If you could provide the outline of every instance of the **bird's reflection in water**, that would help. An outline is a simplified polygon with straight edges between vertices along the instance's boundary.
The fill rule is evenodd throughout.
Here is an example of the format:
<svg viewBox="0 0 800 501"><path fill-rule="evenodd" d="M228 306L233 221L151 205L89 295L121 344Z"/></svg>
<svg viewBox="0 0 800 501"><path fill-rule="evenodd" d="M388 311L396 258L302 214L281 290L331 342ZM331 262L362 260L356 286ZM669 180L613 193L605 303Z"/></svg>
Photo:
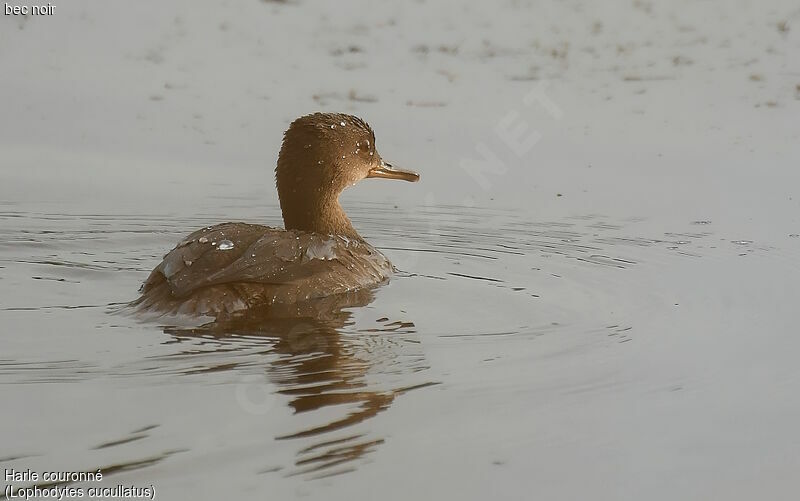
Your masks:
<svg viewBox="0 0 800 501"><path fill-rule="evenodd" d="M373 298L373 291L366 290L290 306L273 307L241 317L218 320L198 328L168 328L164 330L179 342L193 338L214 339L222 342L236 338L245 339L250 347L261 339L264 349L258 351L269 379L277 388L276 393L289 397L288 404L297 415L319 410L326 417L326 422L274 437L281 440L306 438L312 443L299 449L290 475L328 476L353 470L357 465L354 461L363 457L383 442L383 438L370 438L366 432L355 432L355 426L387 409L399 394L437 383L416 379L416 384L408 384L411 376L428 368L414 336L416 331L412 322L380 318L376 328L357 329L347 308L367 305ZM205 371L230 370L239 364L229 362L206 367ZM368 373L376 379L382 383L365 380ZM230 351L228 343L220 343L224 351ZM331 406L341 406L340 410L332 411Z"/></svg>

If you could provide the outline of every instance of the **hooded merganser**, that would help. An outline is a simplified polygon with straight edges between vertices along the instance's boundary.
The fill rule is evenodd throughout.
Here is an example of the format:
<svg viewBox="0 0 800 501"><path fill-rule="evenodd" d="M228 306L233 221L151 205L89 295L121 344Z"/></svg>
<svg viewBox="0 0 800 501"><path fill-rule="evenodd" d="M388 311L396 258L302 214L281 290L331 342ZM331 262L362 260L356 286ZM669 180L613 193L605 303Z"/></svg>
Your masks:
<svg viewBox="0 0 800 501"><path fill-rule="evenodd" d="M276 182L285 230L247 223L224 223L200 229L189 235L174 248L152 272L141 288L142 295L133 303L138 310L219 317L273 305L288 305L371 287L386 282L394 269L386 257L361 238L352 225L338 201L341 191L363 179L372 177L418 181L419 174L396 168L382 160L375 147L374 133L366 122L352 115L323 113L315 113L295 119L285 133L276 168Z"/></svg>

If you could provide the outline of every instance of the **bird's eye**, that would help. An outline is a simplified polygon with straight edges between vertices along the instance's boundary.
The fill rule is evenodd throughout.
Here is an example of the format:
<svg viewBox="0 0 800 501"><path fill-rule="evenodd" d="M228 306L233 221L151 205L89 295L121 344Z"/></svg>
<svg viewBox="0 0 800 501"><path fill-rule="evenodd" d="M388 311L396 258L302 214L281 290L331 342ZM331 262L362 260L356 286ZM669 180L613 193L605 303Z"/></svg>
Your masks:
<svg viewBox="0 0 800 501"><path fill-rule="evenodd" d="M367 157L371 156L372 150L373 152L373 147L369 139L363 139L356 142L355 147L355 153L359 155Z"/></svg>

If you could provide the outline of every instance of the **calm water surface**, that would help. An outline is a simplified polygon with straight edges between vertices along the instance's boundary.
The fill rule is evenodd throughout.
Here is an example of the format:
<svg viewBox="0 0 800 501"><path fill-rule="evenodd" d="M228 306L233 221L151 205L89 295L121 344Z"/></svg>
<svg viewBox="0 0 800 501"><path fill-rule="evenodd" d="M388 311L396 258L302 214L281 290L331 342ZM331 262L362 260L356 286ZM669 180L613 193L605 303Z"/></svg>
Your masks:
<svg viewBox="0 0 800 501"><path fill-rule="evenodd" d="M639 380L617 365L630 356L655 357L663 342L650 327L693 318L692 305L681 304L706 278L690 278L696 271L786 257L768 246L715 234L711 221L689 221L663 232L639 217L616 221L593 213L546 222L508 210L451 206L401 207L355 202L349 210L358 229L393 259L399 270L389 285L330 306L314 317L278 320L256 318L220 325L188 319L152 320L133 316L124 306L162 255L189 230L227 218L222 212L194 216L31 212L23 203L3 206L0 262L3 321L6 333L0 371L6 418L19 423L19 433L5 434L2 463L16 468L101 470L125 483L155 484L157 490L181 490L182 482L201 483L208 476L224 476L238 490L261 485L272 477L311 480L396 466L381 452L414 433L421 415L436 415L428 427L433 449L458 451L459 445L452 432L467 424L448 414L452 400L490 412L503 410L502 397L516 403L507 409L521 420L502 432L520 443L551 439L559 433L535 427L545 400L559 422L574 420L574 396L629 401L620 409L603 403L604 415L629 412L632 399L643 392L660 395L652 412L691 385L709 389L702 370L658 372L660 362ZM487 448L481 469L503 468L509 454ZM689 342L695 333L672 331L673 343ZM245 199L234 202L240 215L259 201ZM483 434L493 434L500 421L487 417ZM705 308L718 308L713 299L705 298ZM587 362L579 376L570 370ZM673 289L670 274L681 277ZM428 450L416 449L425 462Z"/></svg>
<svg viewBox="0 0 800 501"><path fill-rule="evenodd" d="M0 135L0 469L104 472L103 486L153 486L157 499L460 499L626 500L795 499L800 460L797 306L800 289L800 140L798 136L800 17L795 0L775 0L750 6L727 2L525 2L265 2L130 2L122 9L114 3L73 0L48 17L0 16L0 89L5 97ZM316 110L354 113L372 123L382 157L422 174L419 184L364 181L342 199L357 230L399 268L387 286L320 304L306 318L258 319L215 325L193 319L139 317L124 308L161 257L192 230L229 220L281 225L271 176L282 133L292 119Z"/></svg>

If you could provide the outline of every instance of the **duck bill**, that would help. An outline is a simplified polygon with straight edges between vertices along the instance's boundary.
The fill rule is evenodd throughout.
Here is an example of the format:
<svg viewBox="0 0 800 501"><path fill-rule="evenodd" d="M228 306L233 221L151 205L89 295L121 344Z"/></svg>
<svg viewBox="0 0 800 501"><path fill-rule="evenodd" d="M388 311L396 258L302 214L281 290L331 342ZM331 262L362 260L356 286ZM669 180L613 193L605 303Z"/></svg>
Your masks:
<svg viewBox="0 0 800 501"><path fill-rule="evenodd" d="M397 179L412 182L418 182L420 175L412 171L397 168L386 162L381 161L380 165L371 169L370 170L367 175L368 178L376 178Z"/></svg>

